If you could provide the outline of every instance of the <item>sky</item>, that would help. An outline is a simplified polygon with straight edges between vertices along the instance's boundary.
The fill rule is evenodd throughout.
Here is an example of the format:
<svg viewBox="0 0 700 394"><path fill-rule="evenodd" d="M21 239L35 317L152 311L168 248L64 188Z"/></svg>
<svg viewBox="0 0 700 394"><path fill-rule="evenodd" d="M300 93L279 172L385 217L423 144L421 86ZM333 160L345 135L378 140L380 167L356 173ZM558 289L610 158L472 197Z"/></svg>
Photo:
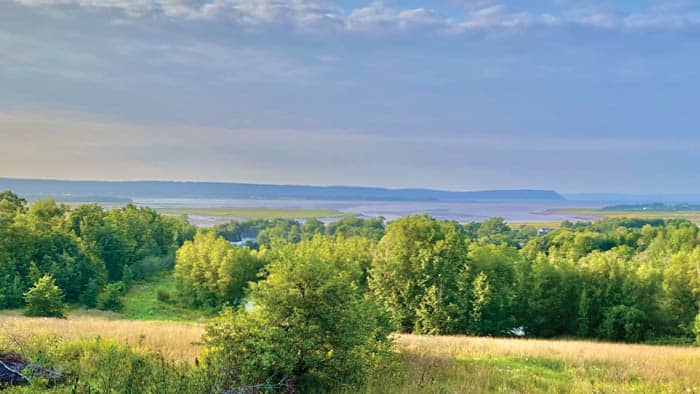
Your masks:
<svg viewBox="0 0 700 394"><path fill-rule="evenodd" d="M432 1L234 0L0 0L0 177L125 180L143 179L436 188L454 190L541 188L563 192L668 193L700 193L700 125L700 0L436 0Z"/></svg>

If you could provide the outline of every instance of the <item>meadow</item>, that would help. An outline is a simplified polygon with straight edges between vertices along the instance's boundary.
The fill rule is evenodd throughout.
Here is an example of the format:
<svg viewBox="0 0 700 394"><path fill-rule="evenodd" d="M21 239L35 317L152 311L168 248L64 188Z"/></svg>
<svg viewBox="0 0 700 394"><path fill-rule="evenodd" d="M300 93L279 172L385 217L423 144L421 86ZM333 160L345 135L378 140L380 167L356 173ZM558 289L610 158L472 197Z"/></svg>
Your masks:
<svg viewBox="0 0 700 394"><path fill-rule="evenodd" d="M514 393L605 393L700 392L700 348L603 343L589 341L517 339L457 336L427 336L399 334L395 336L401 367L395 375L374 377L362 390L368 393L472 393L491 392ZM12 314L0 315L0 329L4 338L19 341L30 335L55 336L67 341L95 337L112 339L134 346L160 352L169 359L193 363L202 348L199 342L205 326L199 323L125 320L113 316L84 314L63 319L30 318Z"/></svg>

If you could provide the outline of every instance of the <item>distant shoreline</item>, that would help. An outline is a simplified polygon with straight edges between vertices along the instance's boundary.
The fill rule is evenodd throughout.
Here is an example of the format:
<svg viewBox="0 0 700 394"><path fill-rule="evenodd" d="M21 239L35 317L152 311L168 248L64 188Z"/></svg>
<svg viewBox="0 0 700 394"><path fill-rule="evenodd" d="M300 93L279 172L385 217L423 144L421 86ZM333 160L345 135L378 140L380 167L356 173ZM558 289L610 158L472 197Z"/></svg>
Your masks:
<svg viewBox="0 0 700 394"><path fill-rule="evenodd" d="M375 201L513 201L565 201L564 197L552 190L523 189L508 190L452 191L408 188L404 189L352 186L320 186L209 182L143 181L81 181L34 179L0 178L0 190L11 190L21 195L41 195L72 198L76 196L95 196L125 199L148 198L190 198L194 199L207 198L238 199L300 199L323 200Z"/></svg>

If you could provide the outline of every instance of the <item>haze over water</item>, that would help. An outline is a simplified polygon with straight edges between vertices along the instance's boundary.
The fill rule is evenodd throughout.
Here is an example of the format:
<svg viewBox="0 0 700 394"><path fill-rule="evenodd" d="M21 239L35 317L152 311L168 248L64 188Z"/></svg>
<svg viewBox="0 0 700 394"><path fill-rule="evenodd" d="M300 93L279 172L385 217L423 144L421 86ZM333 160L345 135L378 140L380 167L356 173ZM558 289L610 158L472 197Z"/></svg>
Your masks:
<svg viewBox="0 0 700 394"><path fill-rule="evenodd" d="M361 217L383 217L390 221L402 216L427 213L436 218L463 222L482 221L491 217L501 217L510 223L527 222L577 221L594 219L589 215L572 214L557 211L568 208L599 208L602 204L564 201L532 202L485 202L481 201L467 202L423 201L351 201L290 199L280 200L246 199L134 199L134 204L149 206L155 208L264 208L287 209L333 209L341 212L355 214ZM190 220L194 225L206 226L230 221L226 218L203 215L189 215ZM332 218L320 218L326 221L336 220Z"/></svg>

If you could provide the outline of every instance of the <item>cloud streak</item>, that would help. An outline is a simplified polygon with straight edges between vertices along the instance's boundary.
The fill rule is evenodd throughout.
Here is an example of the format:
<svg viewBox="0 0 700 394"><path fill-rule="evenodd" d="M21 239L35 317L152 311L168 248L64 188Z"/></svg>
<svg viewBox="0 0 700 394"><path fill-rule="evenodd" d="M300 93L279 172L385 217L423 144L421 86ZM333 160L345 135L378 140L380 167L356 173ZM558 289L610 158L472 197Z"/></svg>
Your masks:
<svg viewBox="0 0 700 394"><path fill-rule="evenodd" d="M598 29L649 30L674 30L695 29L700 27L700 7L691 4L668 1L655 2L650 6L632 11L618 11L609 7L568 5L555 7L545 12L539 12L511 7L504 3L485 1L469 1L464 3L463 12L443 12L430 8L404 8L388 6L383 1L376 1L353 8L344 8L334 1L326 0L204 0L200 1L184 0L15 0L16 4L31 7L78 7L118 11L128 18L161 17L173 19L208 21L228 21L249 28L262 28L274 26L287 26L299 31L332 31L350 33L394 34L398 32L419 29L428 29L439 34L463 34L476 31L510 31L537 27L578 26Z"/></svg>

